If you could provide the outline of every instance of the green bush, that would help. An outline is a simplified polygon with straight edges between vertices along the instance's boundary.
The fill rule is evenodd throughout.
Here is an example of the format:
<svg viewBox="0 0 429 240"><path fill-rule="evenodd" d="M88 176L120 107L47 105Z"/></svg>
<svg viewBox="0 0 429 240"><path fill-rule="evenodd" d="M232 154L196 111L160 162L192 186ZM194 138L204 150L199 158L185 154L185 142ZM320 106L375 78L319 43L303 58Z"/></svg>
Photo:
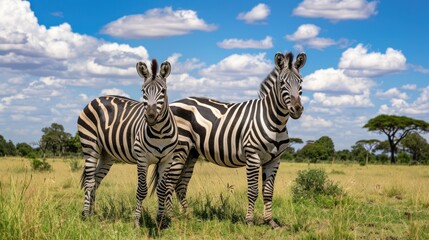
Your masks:
<svg viewBox="0 0 429 240"><path fill-rule="evenodd" d="M292 198L294 202L297 202L305 200L321 201L326 202L331 202L343 194L343 189L335 183L328 179L326 172L322 169L311 169L299 171L295 183L292 187Z"/></svg>
<svg viewBox="0 0 429 240"><path fill-rule="evenodd" d="M47 162L46 163L46 159L44 159L40 160L36 158L32 158L31 160L30 158L32 170L37 171L48 171L52 170L52 166Z"/></svg>
<svg viewBox="0 0 429 240"><path fill-rule="evenodd" d="M397 156L397 161L402 164L408 164L410 163L412 159L410 155L404 152L400 152Z"/></svg>

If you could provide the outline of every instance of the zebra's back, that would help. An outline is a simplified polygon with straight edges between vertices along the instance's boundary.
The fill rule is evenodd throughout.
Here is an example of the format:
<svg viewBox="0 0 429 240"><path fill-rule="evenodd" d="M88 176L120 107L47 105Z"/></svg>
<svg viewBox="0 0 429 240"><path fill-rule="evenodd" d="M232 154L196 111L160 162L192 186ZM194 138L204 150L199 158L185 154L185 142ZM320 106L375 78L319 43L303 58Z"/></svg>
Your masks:
<svg viewBox="0 0 429 240"><path fill-rule="evenodd" d="M142 123L143 106L140 102L127 98L119 96L104 96L92 100L82 111L78 119L78 130L84 153L92 155L96 154L100 155L104 151L115 159L129 163L136 164L137 160L133 151L133 146L135 142L137 130Z"/></svg>
<svg viewBox="0 0 429 240"><path fill-rule="evenodd" d="M246 165L246 158L244 154L243 146L246 133L249 131L256 108L257 100L252 100L241 103L226 103L206 98L194 97L190 97L172 103L170 106L176 120L179 131L179 141L191 141L198 152L208 160L221 166L232 167L241 167Z"/></svg>

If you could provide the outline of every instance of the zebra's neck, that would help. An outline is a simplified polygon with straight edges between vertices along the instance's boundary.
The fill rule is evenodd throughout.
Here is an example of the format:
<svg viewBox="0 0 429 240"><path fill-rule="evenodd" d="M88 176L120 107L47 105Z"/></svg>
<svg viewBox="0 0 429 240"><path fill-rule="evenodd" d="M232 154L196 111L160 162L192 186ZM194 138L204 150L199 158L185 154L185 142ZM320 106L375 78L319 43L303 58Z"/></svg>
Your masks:
<svg viewBox="0 0 429 240"><path fill-rule="evenodd" d="M166 107L162 113L157 120L157 121L158 122L151 126L145 122L143 131L145 130L148 131L148 130L155 133L160 134L164 134L170 131L172 122L172 120L174 125L173 115L168 105Z"/></svg>
<svg viewBox="0 0 429 240"><path fill-rule="evenodd" d="M289 112L286 105L284 104L284 100L282 99L280 85L276 82L278 72L275 68L268 76L261 85L260 95L260 99L263 109L266 109L267 113L264 115L266 124L271 128L275 128L279 130L284 128L288 120L289 116Z"/></svg>

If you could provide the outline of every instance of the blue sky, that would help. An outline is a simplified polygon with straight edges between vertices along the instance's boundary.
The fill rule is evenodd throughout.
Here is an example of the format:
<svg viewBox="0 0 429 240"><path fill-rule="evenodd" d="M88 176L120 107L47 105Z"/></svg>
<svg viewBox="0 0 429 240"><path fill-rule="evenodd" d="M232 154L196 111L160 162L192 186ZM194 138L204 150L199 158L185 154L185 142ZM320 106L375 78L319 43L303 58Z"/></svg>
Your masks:
<svg viewBox="0 0 429 240"><path fill-rule="evenodd" d="M78 114L87 103L97 96L108 94L119 94L139 100L142 81L135 72L135 63L156 58L160 62L168 60L172 63L172 72L168 79L168 94L171 101L190 96L204 96L231 102L238 102L256 98L260 83L273 68L273 59L276 52L307 52L307 63L301 71L304 78L303 88L304 114L299 120L290 120L288 127L290 136L312 141L328 134L333 140L337 150L349 148L360 139L378 138L384 140L384 136L368 132L361 127L370 119L380 114L404 115L429 122L429 34L427 30L429 1L402 1L332 0L269 1L129 1L68 1L56 0L34 1L0 0L0 89L0 134L14 142L37 143L42 134L41 129L54 122L62 124L69 133L75 134Z"/></svg>

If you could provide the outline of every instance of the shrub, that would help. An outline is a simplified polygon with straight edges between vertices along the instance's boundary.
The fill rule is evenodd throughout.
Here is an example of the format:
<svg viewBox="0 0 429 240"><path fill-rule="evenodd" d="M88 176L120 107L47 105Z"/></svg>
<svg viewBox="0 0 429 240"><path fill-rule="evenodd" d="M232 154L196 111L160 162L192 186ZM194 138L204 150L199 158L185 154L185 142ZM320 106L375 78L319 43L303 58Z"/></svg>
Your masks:
<svg viewBox="0 0 429 240"><path fill-rule="evenodd" d="M292 198L294 202L298 202L304 200L311 200L316 201L323 200L333 200L343 194L342 188L335 183L328 179L326 172L322 169L311 169L299 171L295 183L292 187Z"/></svg>
<svg viewBox="0 0 429 240"><path fill-rule="evenodd" d="M400 152L397 156L397 158L398 162L404 164L408 164L410 163L412 159L410 155L404 152Z"/></svg>
<svg viewBox="0 0 429 240"><path fill-rule="evenodd" d="M52 166L47 162L46 163L46 159L44 159L40 160L36 158L32 158L31 160L30 158L32 169L32 170L39 171L48 171L52 170Z"/></svg>

